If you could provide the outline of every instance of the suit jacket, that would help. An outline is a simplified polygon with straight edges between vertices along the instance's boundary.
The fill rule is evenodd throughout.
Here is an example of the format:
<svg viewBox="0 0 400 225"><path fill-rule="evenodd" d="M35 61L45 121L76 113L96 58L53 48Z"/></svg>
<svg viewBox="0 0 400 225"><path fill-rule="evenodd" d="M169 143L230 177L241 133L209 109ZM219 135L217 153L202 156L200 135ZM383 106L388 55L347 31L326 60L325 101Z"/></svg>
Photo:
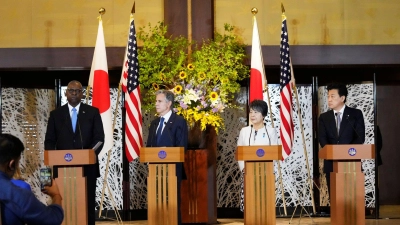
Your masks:
<svg viewBox="0 0 400 225"><path fill-rule="evenodd" d="M361 110L345 106L339 131L339 134L337 134L336 122L334 112L332 109L320 115L319 120L319 142L322 148L327 144L363 144L365 140L365 127L363 115ZM332 162L329 160L325 160L324 172L331 172L333 167L332 166Z"/></svg>
<svg viewBox="0 0 400 225"><path fill-rule="evenodd" d="M156 134L158 125L160 121L159 117L152 121L149 129L149 133L146 145L146 147L184 147L186 152L188 145L188 129L187 124L184 118L174 113L172 113L169 119L162 132L161 136L160 143L157 144L157 138ZM182 179L186 179L186 174L183 167L183 163L177 163L177 176L178 180Z"/></svg>
<svg viewBox="0 0 400 225"><path fill-rule="evenodd" d="M83 103L81 103L79 109L75 133L73 132L71 119L68 104L66 104L50 112L50 116L48 121L44 144L45 150L55 150L78 149L92 149L99 141L104 142L104 132L101 117L98 109ZM96 152L96 164L87 166L84 167L84 175L88 177L100 177L99 166L97 156L102 148L100 145ZM57 178L57 169L53 173Z"/></svg>

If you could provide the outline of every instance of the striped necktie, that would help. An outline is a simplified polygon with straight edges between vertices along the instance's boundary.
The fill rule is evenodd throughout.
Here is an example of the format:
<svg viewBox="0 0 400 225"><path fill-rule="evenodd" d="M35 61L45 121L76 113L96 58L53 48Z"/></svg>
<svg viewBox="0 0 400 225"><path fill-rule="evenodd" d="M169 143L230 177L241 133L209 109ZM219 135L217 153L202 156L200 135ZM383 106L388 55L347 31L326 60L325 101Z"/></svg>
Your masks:
<svg viewBox="0 0 400 225"><path fill-rule="evenodd" d="M339 136L340 129L341 119L340 115L342 114L339 112L336 113L337 120L336 118L337 125L336 123L337 127L337 132Z"/></svg>

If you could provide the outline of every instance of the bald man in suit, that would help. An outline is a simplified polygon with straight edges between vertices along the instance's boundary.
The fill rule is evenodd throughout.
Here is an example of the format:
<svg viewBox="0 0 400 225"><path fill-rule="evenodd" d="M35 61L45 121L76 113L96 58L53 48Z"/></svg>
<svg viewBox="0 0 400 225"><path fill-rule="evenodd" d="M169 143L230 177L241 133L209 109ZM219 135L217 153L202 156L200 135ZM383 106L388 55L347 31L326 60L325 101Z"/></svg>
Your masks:
<svg viewBox="0 0 400 225"><path fill-rule="evenodd" d="M81 149L91 149L99 142L104 142L104 136L105 138L101 117L98 109L89 105L80 102L83 96L83 89L81 83L78 81L74 80L69 83L65 93L68 103L52 111L48 121L44 144L45 150L58 150ZM95 207L96 179L100 176L99 167L97 156L102 148L102 145L95 151L96 155L96 164L84 166L84 175L87 179L87 193L88 215L88 225L95 225ZM76 112L76 119L75 128L72 126L73 110ZM57 167L55 167L53 173L55 178L58 176Z"/></svg>

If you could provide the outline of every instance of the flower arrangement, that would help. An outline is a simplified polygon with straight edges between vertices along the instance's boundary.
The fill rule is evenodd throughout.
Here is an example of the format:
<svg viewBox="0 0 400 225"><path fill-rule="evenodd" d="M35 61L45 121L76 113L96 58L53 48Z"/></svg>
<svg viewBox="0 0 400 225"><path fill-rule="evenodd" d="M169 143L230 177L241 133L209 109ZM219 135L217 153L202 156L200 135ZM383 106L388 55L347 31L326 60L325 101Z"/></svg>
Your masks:
<svg viewBox="0 0 400 225"><path fill-rule="evenodd" d="M141 90L145 90L142 101L142 109L148 111L154 108L155 96L155 92L160 89L164 89L172 91L175 95L174 111L178 114L183 116L190 125L200 121L201 130L205 130L207 125L214 126L217 132L224 127L224 123L221 113L223 113L225 108L230 108L237 107L232 102L234 96L240 89L240 81L249 76L249 68L243 63L246 56L244 46L237 36L233 34L234 27L225 23L224 30L224 34L216 33L214 40L205 40L200 46L194 43L190 43L185 37L175 37L167 36L167 27L160 21L157 26L153 27L149 24L149 28L150 32L146 32L144 28L140 28L138 34L139 41L143 41L142 46L138 51L140 67L140 80Z"/></svg>

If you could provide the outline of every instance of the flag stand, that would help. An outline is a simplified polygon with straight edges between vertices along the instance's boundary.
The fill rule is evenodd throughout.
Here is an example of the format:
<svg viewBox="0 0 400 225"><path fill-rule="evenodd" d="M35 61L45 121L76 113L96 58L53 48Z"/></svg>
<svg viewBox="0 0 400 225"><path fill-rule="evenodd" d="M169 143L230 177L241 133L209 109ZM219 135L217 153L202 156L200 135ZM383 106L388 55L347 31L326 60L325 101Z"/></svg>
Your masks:
<svg viewBox="0 0 400 225"><path fill-rule="evenodd" d="M290 66L292 74L293 83L292 84L293 90L296 98L297 108L300 126L300 128L302 136L303 148L306 161L306 165L308 178L307 179L309 184L310 192L312 203L313 210L314 216L316 213L313 190L312 186L312 182L310 173L310 169L309 164L308 155L306 147L304 131L302 120L301 108L300 107L298 95L298 91L296 85L293 70L292 64L291 62ZM310 216L307 211L306 211L309 216ZM302 188L305 189L305 186ZM304 208L303 205L302 208ZM300 215L301 217L301 212Z"/></svg>
<svg viewBox="0 0 400 225"><path fill-rule="evenodd" d="M312 185L313 187L313 185L310 173L310 168L309 164L308 155L307 151L306 146L304 131L302 120L301 108L300 107L298 95L298 91L296 85L294 75L291 58L290 59L291 62L290 67L292 73L293 83L293 85L292 83L294 93L296 98L297 107L299 120L301 133L302 134L303 148L306 161L306 165L307 169L309 186L310 190L310 193L312 201L313 213L316 214L315 204L313 190Z"/></svg>
<svg viewBox="0 0 400 225"><path fill-rule="evenodd" d="M310 175L310 171L308 159L308 154L306 149L305 138L302 120L302 116L299 101L297 88L295 84L295 82L292 65L291 63L290 65L292 73L292 77L293 81L292 85L294 93L296 98L300 128L302 134L303 148L306 161L306 165L308 174L308 178L307 179L309 183L310 187L310 195L311 195L313 211L313 212L315 216L316 212L314 198L311 179ZM303 187L302 195L299 200L295 201L297 202L289 223L290 224L293 218L297 208L300 204L301 208L300 215L300 221L301 219L303 209L306 213L311 219L313 223L315 223L314 222L311 216L308 211L307 211L303 205L304 200L304 196L306 188L305 184Z"/></svg>
<svg viewBox="0 0 400 225"><path fill-rule="evenodd" d="M303 200L304 202L304 198L306 187L307 186L303 186L302 196L299 198L301 198L300 200L296 200L297 203L290 220L289 223L290 225L292 221L298 206L300 205L301 209L300 214L300 216L299 225L302 217L302 211L304 210L308 216L312 221L312 224L314 224L314 223L313 219L309 213L302 204Z"/></svg>

